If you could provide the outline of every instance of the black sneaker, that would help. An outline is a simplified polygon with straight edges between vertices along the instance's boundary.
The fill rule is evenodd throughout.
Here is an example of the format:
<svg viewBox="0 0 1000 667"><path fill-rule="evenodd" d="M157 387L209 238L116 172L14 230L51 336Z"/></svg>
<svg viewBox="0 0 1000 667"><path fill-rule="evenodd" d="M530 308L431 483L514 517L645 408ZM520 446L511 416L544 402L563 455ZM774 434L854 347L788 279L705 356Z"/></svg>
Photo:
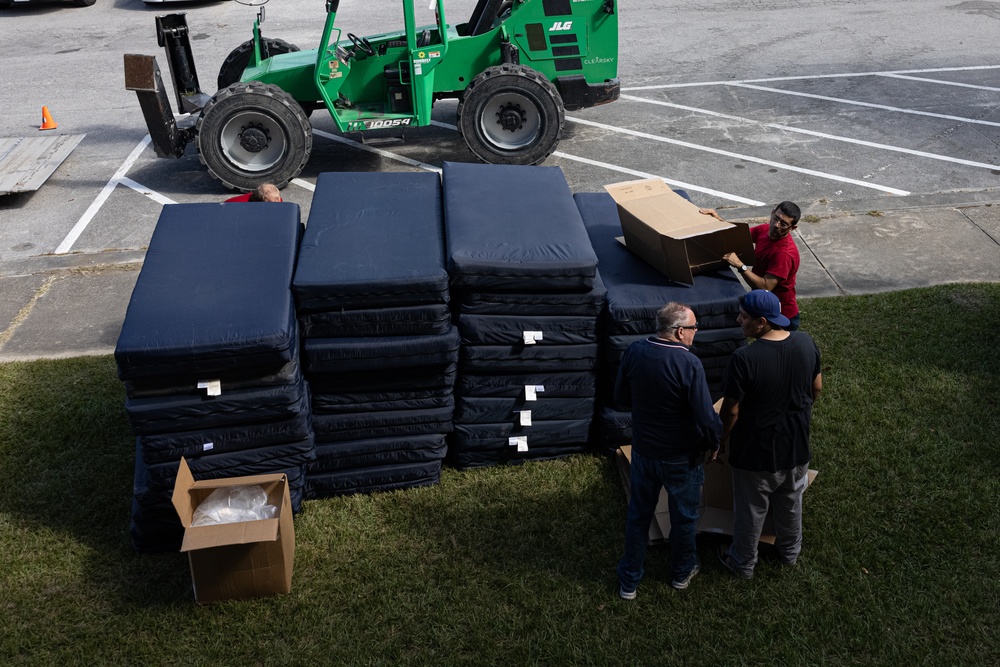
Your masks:
<svg viewBox="0 0 1000 667"><path fill-rule="evenodd" d="M675 578L670 585L677 590L683 590L687 588L690 582L700 571L700 566L696 564L686 576L682 578Z"/></svg>
<svg viewBox="0 0 1000 667"><path fill-rule="evenodd" d="M752 579L753 574L747 575L738 570L730 555L728 553L728 547L720 545L718 548L718 557L720 562L725 569L738 578L746 580Z"/></svg>
<svg viewBox="0 0 1000 667"><path fill-rule="evenodd" d="M637 594L636 590L628 591L622 586L619 590L619 597L624 600L630 601L635 599Z"/></svg>

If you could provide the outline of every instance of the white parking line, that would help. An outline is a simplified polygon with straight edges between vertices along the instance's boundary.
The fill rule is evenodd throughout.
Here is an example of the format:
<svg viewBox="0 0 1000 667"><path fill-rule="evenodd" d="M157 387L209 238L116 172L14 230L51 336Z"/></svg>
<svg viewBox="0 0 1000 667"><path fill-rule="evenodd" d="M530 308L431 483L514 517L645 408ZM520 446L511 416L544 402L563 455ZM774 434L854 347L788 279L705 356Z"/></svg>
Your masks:
<svg viewBox="0 0 1000 667"><path fill-rule="evenodd" d="M640 102L732 120L795 133L803 134L819 138L848 143L921 157L992 170L997 169L1000 165L973 161L944 155L915 150L837 135L819 132L796 127L764 122L742 117L684 105L630 95L621 95L621 99Z"/></svg>
<svg viewBox="0 0 1000 667"><path fill-rule="evenodd" d="M899 74L888 73L879 75L883 77L922 82L951 86L968 88L987 91L996 91L1000 92L1000 87L983 86L958 82L922 77L911 76Z"/></svg>
<svg viewBox="0 0 1000 667"><path fill-rule="evenodd" d="M897 107L819 95L808 93L740 83L730 83L731 86L787 95L816 99L849 105L928 117L938 118L966 123L1000 127L1000 122L985 121L971 118L926 112Z"/></svg>
<svg viewBox="0 0 1000 667"><path fill-rule="evenodd" d="M910 195L908 191L809 169L803 168L714 148L642 132L567 116L565 120L606 130L675 145L755 163L838 182L847 183L896 195L903 196Z"/></svg>
<svg viewBox="0 0 1000 667"><path fill-rule="evenodd" d="M128 187L140 193L162 205L169 204L175 204L177 202L127 177L123 177L119 180L120 184Z"/></svg>
<svg viewBox="0 0 1000 667"><path fill-rule="evenodd" d="M610 170L635 176L641 178L650 178L663 180L666 184L688 190L707 194L752 206L765 206L766 202L749 199L723 192L663 177L658 175L631 169L599 161L568 154L556 150L553 155L560 158L576 161Z"/></svg>
<svg viewBox="0 0 1000 667"><path fill-rule="evenodd" d="M1000 69L1000 65L984 65L980 66L972 66L918 69L870 72L853 72L830 74L790 76L739 80L731 81L713 81L626 87L621 88L622 91L653 90L657 89L727 85L745 83L765 83L783 81L844 78L887 75L904 74L921 74L932 73Z"/></svg>
<svg viewBox="0 0 1000 667"><path fill-rule="evenodd" d="M728 193L667 178L661 176L608 163L565 153L556 150L553 155L565 159L579 162L602 168L643 178L657 178L670 185L684 188L689 190L708 194L729 200L754 206L763 206L767 203L749 199ZM437 121L432 121L432 125L457 131L457 126Z"/></svg>
<svg viewBox="0 0 1000 667"><path fill-rule="evenodd" d="M53 254L65 254L69 252L76 241L85 230L93 218L103 205L118 184L151 141L151 137L147 134L126 159L64 239L55 250Z"/></svg>

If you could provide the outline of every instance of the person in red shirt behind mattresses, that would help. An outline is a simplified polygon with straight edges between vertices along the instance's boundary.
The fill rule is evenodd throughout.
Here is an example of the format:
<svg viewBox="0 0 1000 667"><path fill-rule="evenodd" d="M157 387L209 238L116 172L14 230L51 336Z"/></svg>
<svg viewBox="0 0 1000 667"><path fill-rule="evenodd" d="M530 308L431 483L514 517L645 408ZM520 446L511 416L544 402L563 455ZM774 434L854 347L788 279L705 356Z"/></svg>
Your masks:
<svg viewBox="0 0 1000 667"><path fill-rule="evenodd" d="M243 202L282 202L278 188L274 185L270 183L266 183L259 186L251 192L246 193L226 199L224 203Z"/></svg>
<svg viewBox="0 0 1000 667"><path fill-rule="evenodd" d="M795 288L797 272L800 264L800 256L791 234L796 227L801 215L800 207L789 201L783 201L772 210L768 224L755 226L750 229L756 257L752 270L732 251L722 257L741 274L751 289L770 290L780 299L782 315L791 321L785 330L799 330L800 320ZM700 213L724 220L714 209L699 209Z"/></svg>

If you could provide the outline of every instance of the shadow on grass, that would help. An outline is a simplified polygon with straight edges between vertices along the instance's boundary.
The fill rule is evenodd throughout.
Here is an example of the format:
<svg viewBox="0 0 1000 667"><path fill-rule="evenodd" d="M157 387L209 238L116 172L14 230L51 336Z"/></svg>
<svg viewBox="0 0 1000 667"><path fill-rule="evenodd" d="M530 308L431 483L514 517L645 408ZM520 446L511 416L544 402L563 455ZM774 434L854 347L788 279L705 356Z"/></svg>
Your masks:
<svg viewBox="0 0 1000 667"><path fill-rule="evenodd" d="M4 539L5 555L27 571L45 575L47 559L59 559L61 550L81 560L78 566L93 593L128 607L187 601L191 596L182 557L176 554L152 557L138 557L130 547L129 530L134 462L134 441L124 411L124 390L117 376L112 356L0 364L0 473L8 482L0 492L0 508L11 528Z"/></svg>

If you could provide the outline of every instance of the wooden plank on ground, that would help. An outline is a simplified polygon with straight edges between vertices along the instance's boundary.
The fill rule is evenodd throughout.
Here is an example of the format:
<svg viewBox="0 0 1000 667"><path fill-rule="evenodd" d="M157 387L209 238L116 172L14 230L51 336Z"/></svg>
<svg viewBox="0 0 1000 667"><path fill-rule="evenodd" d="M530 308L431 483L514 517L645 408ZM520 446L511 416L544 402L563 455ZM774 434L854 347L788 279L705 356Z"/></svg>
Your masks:
<svg viewBox="0 0 1000 667"><path fill-rule="evenodd" d="M65 160L85 136L86 135L50 135L35 137L0 138L0 195L37 190Z"/></svg>

